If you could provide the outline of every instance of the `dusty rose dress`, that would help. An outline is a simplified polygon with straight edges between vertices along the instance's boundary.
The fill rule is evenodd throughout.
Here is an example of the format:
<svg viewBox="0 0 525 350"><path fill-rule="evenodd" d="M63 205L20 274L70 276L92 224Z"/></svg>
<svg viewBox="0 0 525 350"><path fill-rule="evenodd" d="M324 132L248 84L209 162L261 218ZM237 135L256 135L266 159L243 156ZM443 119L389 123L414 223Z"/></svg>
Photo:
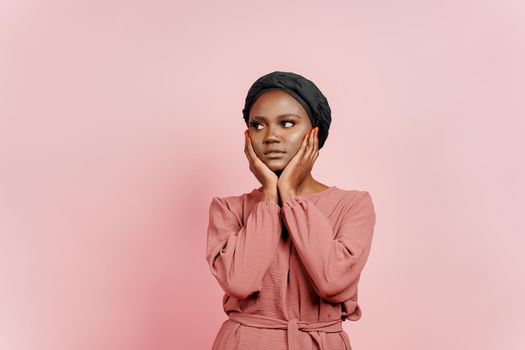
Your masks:
<svg viewBox="0 0 525 350"><path fill-rule="evenodd" d="M228 319L221 325L211 350L239 349L246 350L308 350L312 349L331 350L339 349L352 350L349 337L342 327L342 321L347 320L357 321L361 316L361 309L358 303L358 283L370 251L375 221L375 211L369 191L345 190L332 186L320 192L291 198L281 206L262 199L263 193L257 189L239 196L214 197L210 203L207 237L206 257L212 273L224 291L223 303Z"/></svg>

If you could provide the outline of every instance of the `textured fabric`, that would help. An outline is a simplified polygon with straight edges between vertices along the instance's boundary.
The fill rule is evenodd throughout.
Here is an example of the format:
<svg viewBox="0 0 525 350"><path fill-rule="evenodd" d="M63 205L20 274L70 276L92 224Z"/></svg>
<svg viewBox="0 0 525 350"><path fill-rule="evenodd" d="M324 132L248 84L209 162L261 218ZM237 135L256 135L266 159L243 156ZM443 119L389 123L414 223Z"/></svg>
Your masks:
<svg viewBox="0 0 525 350"><path fill-rule="evenodd" d="M251 327L275 329L287 329L287 341L288 349L293 350L297 350L301 349L298 344L299 338L299 331L308 332L315 341L319 348L323 349L327 349L331 348L327 344L325 333L329 332L334 333L343 331L341 319L332 321L315 323L309 323L305 321L300 321L296 319L284 320L276 319L260 315L254 315L232 311L228 315L230 319L240 324ZM350 345L347 338L342 337L346 345L345 349L351 349Z"/></svg>
<svg viewBox="0 0 525 350"><path fill-rule="evenodd" d="M319 127L318 135L319 139L319 149L322 148L328 136L331 122L331 110L326 98L316 85L310 80L296 73L279 71L274 71L259 78L253 83L249 90L245 99L245 104L242 112L246 125L249 126L249 114L252 106L261 94L270 90L276 89L280 89L286 92L296 99L305 108L313 128Z"/></svg>
<svg viewBox="0 0 525 350"><path fill-rule="evenodd" d="M358 283L370 251L375 221L375 212L371 197L368 191L345 190L332 186L320 192L291 198L280 207L273 202L263 201L263 193L257 189L239 196L214 197L210 203L206 250L206 258L212 273L225 293L222 300L225 313L229 316L222 324L213 344L212 350L264 349L281 350L311 349L330 350L339 349L351 350L350 339L340 324L346 320L356 321L361 318L362 312L358 302Z"/></svg>

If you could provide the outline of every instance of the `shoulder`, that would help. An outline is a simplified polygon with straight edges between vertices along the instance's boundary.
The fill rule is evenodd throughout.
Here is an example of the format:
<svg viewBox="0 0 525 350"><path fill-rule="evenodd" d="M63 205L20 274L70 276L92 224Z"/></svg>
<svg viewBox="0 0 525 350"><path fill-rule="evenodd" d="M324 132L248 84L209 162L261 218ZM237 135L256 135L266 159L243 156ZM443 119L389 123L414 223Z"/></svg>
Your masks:
<svg viewBox="0 0 525 350"><path fill-rule="evenodd" d="M373 202L371 193L367 190L359 189L349 189L337 188L334 192L340 199L347 211L350 211L354 209L365 207L371 208L373 211Z"/></svg>
<svg viewBox="0 0 525 350"><path fill-rule="evenodd" d="M239 195L219 196L213 196L211 200L210 207L220 207L228 210L235 213L241 213L248 203L255 202L258 200L258 191L255 189L251 191L243 193Z"/></svg>
<svg viewBox="0 0 525 350"><path fill-rule="evenodd" d="M336 187L334 193L338 195L339 196L344 197L345 200L349 202L358 202L362 200L372 200L371 195L369 191L368 190L354 189L347 189Z"/></svg>

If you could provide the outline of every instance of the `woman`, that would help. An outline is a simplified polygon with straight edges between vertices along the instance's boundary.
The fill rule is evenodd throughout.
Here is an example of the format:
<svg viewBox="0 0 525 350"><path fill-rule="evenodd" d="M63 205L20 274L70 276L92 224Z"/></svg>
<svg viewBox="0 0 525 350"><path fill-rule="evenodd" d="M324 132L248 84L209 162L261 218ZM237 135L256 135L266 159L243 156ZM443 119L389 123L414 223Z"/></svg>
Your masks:
<svg viewBox="0 0 525 350"><path fill-rule="evenodd" d="M331 118L331 112L327 100L313 82L295 73L275 71L259 78L251 87L246 98L243 116L248 127L245 133L245 151L251 170L262 186L240 196L214 197L210 205L206 255L211 271L224 291L223 307L229 318L222 324L213 344L212 350L235 349L270 349L275 350L323 349L351 349L349 337L342 327L342 320L357 321L361 316L361 309L357 302L358 282L370 251L375 221L375 211L369 191L346 190L320 183L311 176L311 169L327 137Z"/></svg>

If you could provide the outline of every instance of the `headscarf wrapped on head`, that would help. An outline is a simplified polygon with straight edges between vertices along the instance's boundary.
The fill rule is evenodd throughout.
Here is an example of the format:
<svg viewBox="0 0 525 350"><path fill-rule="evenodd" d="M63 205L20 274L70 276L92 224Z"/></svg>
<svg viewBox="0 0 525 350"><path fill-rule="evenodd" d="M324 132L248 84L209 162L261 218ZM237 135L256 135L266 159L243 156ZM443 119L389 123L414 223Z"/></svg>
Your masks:
<svg viewBox="0 0 525 350"><path fill-rule="evenodd" d="M319 139L319 149L322 148L327 138L331 120L331 111L327 99L312 81L300 75L291 72L275 71L263 76L256 80L248 91L245 101L245 105L242 111L246 125L249 126L249 113L253 104L261 94L270 90L278 89L283 90L296 99L303 107L307 113L313 128L319 127L318 137Z"/></svg>

